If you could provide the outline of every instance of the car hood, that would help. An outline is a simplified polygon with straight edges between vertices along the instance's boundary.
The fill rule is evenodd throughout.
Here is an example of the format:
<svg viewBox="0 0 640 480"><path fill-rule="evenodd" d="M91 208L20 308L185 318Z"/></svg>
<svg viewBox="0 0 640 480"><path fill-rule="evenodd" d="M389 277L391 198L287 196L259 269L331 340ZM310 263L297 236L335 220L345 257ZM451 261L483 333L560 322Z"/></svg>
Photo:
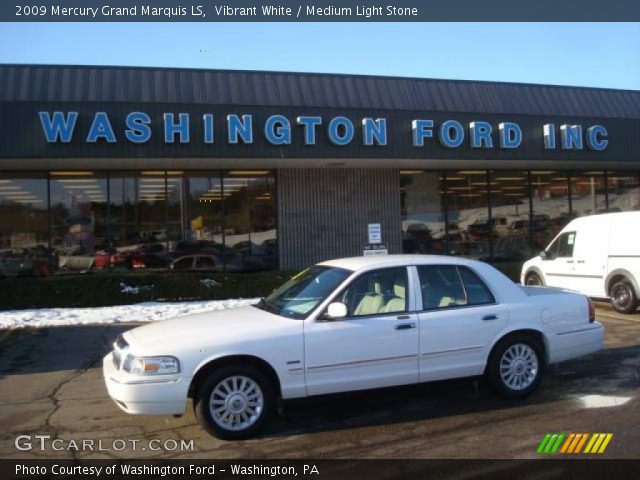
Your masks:
<svg viewBox="0 0 640 480"><path fill-rule="evenodd" d="M223 344L228 344L276 335L284 330L298 329L302 332L302 321L284 317L267 312L252 306L245 306L196 314L150 324L130 330L124 334L125 339L132 347L133 353L155 354L154 351L162 349L168 353L185 349L189 350Z"/></svg>

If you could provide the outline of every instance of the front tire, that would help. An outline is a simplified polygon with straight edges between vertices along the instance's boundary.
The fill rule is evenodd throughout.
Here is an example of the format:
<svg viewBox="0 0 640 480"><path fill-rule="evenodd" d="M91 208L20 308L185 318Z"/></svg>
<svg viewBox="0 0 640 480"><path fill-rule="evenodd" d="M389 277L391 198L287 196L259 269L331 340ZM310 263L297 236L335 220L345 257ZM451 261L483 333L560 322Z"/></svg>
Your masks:
<svg viewBox="0 0 640 480"><path fill-rule="evenodd" d="M618 312L627 314L635 311L638 303L638 300L634 288L628 280L624 279L615 283L611 289L610 297L613 308Z"/></svg>
<svg viewBox="0 0 640 480"><path fill-rule="evenodd" d="M212 373L199 388L195 398L195 414L202 427L213 436L225 440L237 440L250 438L256 435L263 426L274 410L275 396L271 382L262 371L252 366L227 365L216 369Z"/></svg>
<svg viewBox="0 0 640 480"><path fill-rule="evenodd" d="M489 359L487 374L490 383L501 396L508 398L523 398L532 393L540 383L545 365L543 350L537 339L525 334L516 334L501 340L494 348Z"/></svg>

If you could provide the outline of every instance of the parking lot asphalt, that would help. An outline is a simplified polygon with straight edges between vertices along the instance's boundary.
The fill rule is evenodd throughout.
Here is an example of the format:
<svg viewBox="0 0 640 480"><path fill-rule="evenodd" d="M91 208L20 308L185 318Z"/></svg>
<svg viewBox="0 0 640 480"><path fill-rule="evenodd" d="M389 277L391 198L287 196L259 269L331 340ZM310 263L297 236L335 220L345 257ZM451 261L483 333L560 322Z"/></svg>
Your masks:
<svg viewBox="0 0 640 480"><path fill-rule="evenodd" d="M208 436L197 424L190 402L183 417L130 416L120 411L108 396L102 379L101 362L116 335L135 325L63 327L14 331L0 342L0 458L253 458L535 458L538 445L547 432L613 433L613 437L602 458L640 458L640 314L618 315L605 303L597 303L597 317L606 327L605 349L597 354L563 363L549 369L538 391L524 401L508 401L498 398L481 379L465 379L406 387L321 397L287 403L282 417L274 420L260 438L239 442L224 442ZM93 450L77 451L67 443L59 443L63 450L44 449L19 450L14 446L17 435L43 435L70 441L94 440ZM181 439L194 445L187 450L173 449ZM126 439L126 447L121 450L122 443L114 443L115 439ZM139 441L134 451L131 440Z"/></svg>

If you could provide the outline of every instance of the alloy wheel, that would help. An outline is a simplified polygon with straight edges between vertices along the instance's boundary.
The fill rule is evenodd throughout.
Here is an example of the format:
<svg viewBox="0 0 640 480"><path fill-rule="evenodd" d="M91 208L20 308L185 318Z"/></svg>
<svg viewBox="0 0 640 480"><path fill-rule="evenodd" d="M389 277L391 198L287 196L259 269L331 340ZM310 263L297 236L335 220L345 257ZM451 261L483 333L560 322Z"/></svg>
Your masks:
<svg viewBox="0 0 640 480"><path fill-rule="evenodd" d="M536 379L539 372L538 358L534 349L530 346L524 343L515 343L506 349L500 360L500 377L502 381L509 389L518 391L523 390L530 386Z"/></svg>
<svg viewBox="0 0 640 480"><path fill-rule="evenodd" d="M219 427L231 431L240 431L248 429L258 421L264 409L264 394L256 381L246 376L237 375L226 378L219 382L213 390L210 397L210 413L213 420Z"/></svg>

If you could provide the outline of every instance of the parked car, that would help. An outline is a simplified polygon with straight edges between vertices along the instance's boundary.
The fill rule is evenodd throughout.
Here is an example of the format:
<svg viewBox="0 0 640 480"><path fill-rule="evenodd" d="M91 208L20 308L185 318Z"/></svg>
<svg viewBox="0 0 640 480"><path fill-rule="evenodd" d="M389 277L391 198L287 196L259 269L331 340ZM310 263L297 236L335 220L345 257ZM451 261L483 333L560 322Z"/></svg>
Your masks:
<svg viewBox="0 0 640 480"><path fill-rule="evenodd" d="M46 248L39 246L28 248L12 248L0 250L0 278L3 277L9 278L26 276L47 277L53 274L56 266L56 260L54 256L50 254Z"/></svg>
<svg viewBox="0 0 640 480"><path fill-rule="evenodd" d="M172 261L169 268L174 271L217 271L221 272L223 269L223 263L215 256L209 255L192 254L194 255L186 255L178 258Z"/></svg>
<svg viewBox="0 0 640 480"><path fill-rule="evenodd" d="M98 251L97 250L93 267L99 270L107 268L113 268L118 267L131 268L130 260L128 253L124 253L118 252L116 248L110 247Z"/></svg>
<svg viewBox="0 0 640 480"><path fill-rule="evenodd" d="M212 241L204 240L184 240L176 243L172 253L174 258L178 258L186 255L197 254L202 254L215 255L219 254L224 245Z"/></svg>
<svg viewBox="0 0 640 480"><path fill-rule="evenodd" d="M137 250L129 253L129 260L131 268L138 269L142 268L159 269L164 269L168 267L170 262L170 258L166 252L166 247L164 243L152 243L143 245Z"/></svg>
<svg viewBox="0 0 640 480"><path fill-rule="evenodd" d="M497 391L507 397L523 397L535 391L547 365L601 350L604 331L588 298L572 292L516 284L488 264L467 259L441 256L392 255L355 257L324 262L300 272L259 303L230 310L209 312L151 324L128 331L117 338L113 351L103 359L103 372L108 392L122 410L132 414L184 414L187 398L192 396L198 421L210 433L226 440L254 436L272 412L279 398L285 399L471 376L486 375Z"/></svg>
<svg viewBox="0 0 640 480"><path fill-rule="evenodd" d="M468 226L467 231L468 236L473 240L487 240L490 236L493 238L499 238L508 236L510 232L510 225L508 222L508 218L504 216L496 216L491 219L490 223L488 219L478 219L476 220Z"/></svg>
<svg viewBox="0 0 640 480"><path fill-rule="evenodd" d="M269 239L259 244L249 241L242 241L235 244L225 252L227 264L240 265L244 271L255 271L276 269L278 265L277 258L277 245L275 239Z"/></svg>
<svg viewBox="0 0 640 480"><path fill-rule="evenodd" d="M622 212L581 217L571 221L560 232L539 256L532 258L523 265L521 273L521 283L528 285L546 285L572 289L594 298L608 298L616 311L623 313L630 313L636 310L640 296L640 212Z"/></svg>
<svg viewBox="0 0 640 480"><path fill-rule="evenodd" d="M192 254L194 255L187 255L177 258L170 263L169 268L173 271L193 271L238 272L244 270L244 266L240 262L240 258L237 254L232 256L228 254L224 265L220 255Z"/></svg>

